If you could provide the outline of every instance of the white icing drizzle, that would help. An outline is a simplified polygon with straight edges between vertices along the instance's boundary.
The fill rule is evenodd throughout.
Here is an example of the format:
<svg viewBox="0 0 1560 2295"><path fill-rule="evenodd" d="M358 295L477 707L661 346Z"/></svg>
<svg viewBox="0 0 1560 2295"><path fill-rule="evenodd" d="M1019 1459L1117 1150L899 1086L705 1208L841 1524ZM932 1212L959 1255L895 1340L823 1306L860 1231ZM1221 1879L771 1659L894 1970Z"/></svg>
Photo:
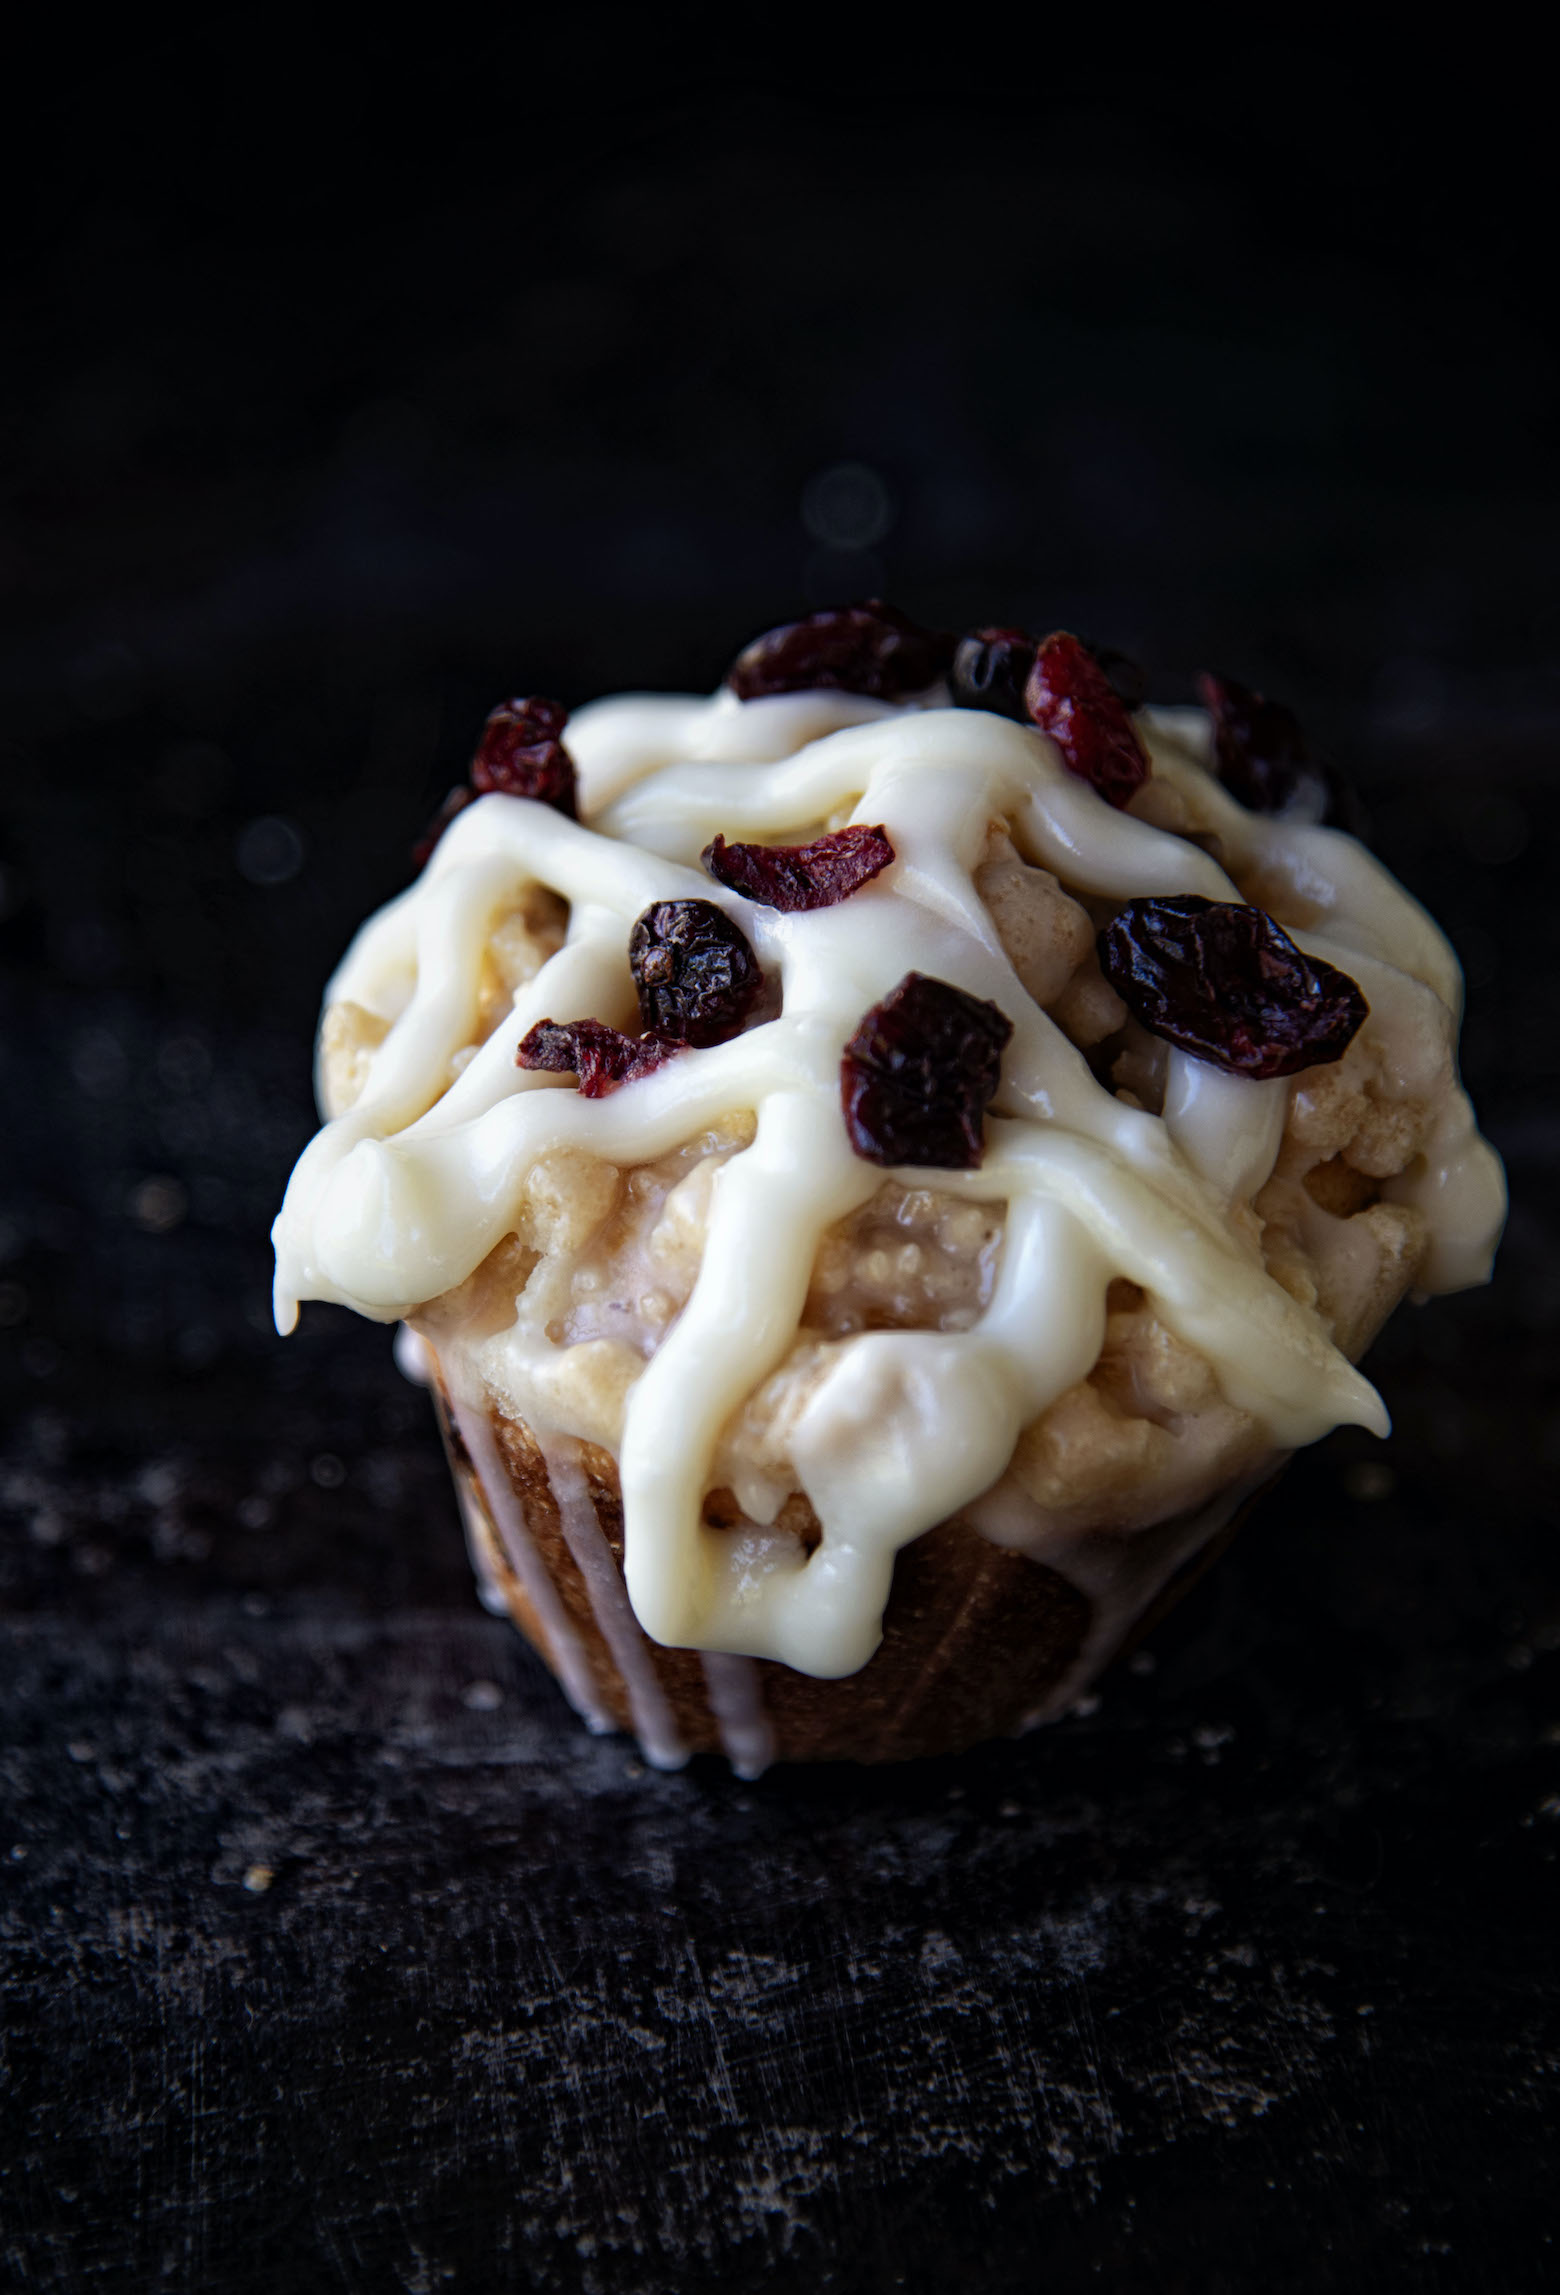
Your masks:
<svg viewBox="0 0 1560 2295"><path fill-rule="evenodd" d="M566 1544L584 1582L596 1622L610 1650L626 1689L634 1733L647 1761L657 1769L669 1771L684 1767L689 1756L657 1673L643 1631L630 1608L623 1581L602 1531L575 1440L554 1436L540 1443Z"/></svg>
<svg viewBox="0 0 1560 2295"><path fill-rule="evenodd" d="M1163 1119L1178 1150L1193 1169L1230 1202L1248 1201L1270 1177L1282 1139L1290 1087L1283 1078L1262 1082L1226 1073L1172 1046L1168 1054Z"/></svg>
<svg viewBox="0 0 1560 2295"><path fill-rule="evenodd" d="M615 1725L596 1688L585 1651L533 1541L484 1408L467 1404L451 1389L450 1411L470 1459L483 1502L503 1549L541 1625L555 1671L569 1701L595 1734L610 1732Z"/></svg>
<svg viewBox="0 0 1560 2295"><path fill-rule="evenodd" d="M510 1603L492 1564L487 1544L492 1534L486 1525L477 1495L468 1485L466 1478L457 1472L455 1478L457 1502L466 1538L468 1553L476 1580L479 1602L491 1615L514 1622ZM589 1727L598 1732L609 1725L602 1716L588 1715ZM581 1710L571 1691L567 1693L577 1712Z"/></svg>
<svg viewBox="0 0 1560 2295"><path fill-rule="evenodd" d="M774 1758L774 1732L764 1707L761 1675L754 1659L707 1651L701 1657L709 1703L719 1729L722 1748L735 1774L748 1781L760 1777Z"/></svg>
<svg viewBox="0 0 1560 2295"><path fill-rule="evenodd" d="M1077 1533L1040 1541L1025 1536L1022 1550L1064 1575L1090 1602L1090 1623L1070 1668L1022 1725L1027 1729L1063 1715L1117 1653L1131 1630L1179 1569L1230 1524L1241 1507L1283 1464L1282 1454L1268 1454L1257 1469L1217 1492L1205 1505L1146 1531ZM1004 1543L999 1493L966 1510L968 1519Z"/></svg>
<svg viewBox="0 0 1560 2295"><path fill-rule="evenodd" d="M771 1657L824 1679L855 1672L873 1652L898 1547L998 1483L1020 1430L1093 1366L1111 1277L1139 1283L1161 1322L1210 1361L1227 1400L1255 1416L1276 1452L1350 1421L1386 1432L1383 1406L1316 1317L1266 1274L1248 1221L1230 1217L1273 1168L1289 1086L1245 1083L1173 1054L1163 1118L1116 1098L1019 982L972 882L994 824L1078 897L1241 896L1232 877L1263 885L1302 946L1361 981L1390 1088L1409 1096L1427 1045L1450 1045L1461 988L1454 957L1428 917L1362 847L1334 830L1249 815L1206 772L1206 723L1197 712L1143 714L1156 774L1223 851L1231 876L1197 843L1107 806L1033 729L984 713L815 692L740 704L724 691L712 700L625 696L579 712L568 725L586 826L519 798L485 797L456 817L417 883L363 927L328 990L389 1023L361 1097L304 1151L276 1227L278 1324L290 1329L301 1297L340 1300L379 1320L402 1315L460 1283L514 1226L524 1178L538 1157L571 1146L627 1167L664 1155L738 1108L754 1111L757 1134L716 1176L705 1250L692 1296L629 1391L620 1446L628 1597L653 1639L713 1653ZM793 1346L819 1236L874 1193L885 1174L852 1154L839 1111L839 1054L860 1017L914 968L999 1004L1014 1026L978 1172L935 1174L938 1188L1007 1205L1003 1258L988 1310L969 1332L868 1332L838 1342L796 1429L792 1463L824 1531L811 1557L783 1533L730 1536L702 1521L711 1460L723 1427ZM783 998L780 1016L593 1102L556 1077L515 1069L517 1043L541 1017L637 1024L627 934L652 899L710 899L738 919ZM1460 1092L1441 1084L1431 1149L1386 1192L1423 1210L1432 1230L1425 1288L1452 1289L1485 1276L1504 1207L1499 1168ZM786 917L717 887L696 864L712 835L784 842L851 819L886 825L898 859L881 877L835 908ZM534 881L570 902L568 937L474 1055L483 946L494 920ZM556 1451L544 1407L537 1437Z"/></svg>

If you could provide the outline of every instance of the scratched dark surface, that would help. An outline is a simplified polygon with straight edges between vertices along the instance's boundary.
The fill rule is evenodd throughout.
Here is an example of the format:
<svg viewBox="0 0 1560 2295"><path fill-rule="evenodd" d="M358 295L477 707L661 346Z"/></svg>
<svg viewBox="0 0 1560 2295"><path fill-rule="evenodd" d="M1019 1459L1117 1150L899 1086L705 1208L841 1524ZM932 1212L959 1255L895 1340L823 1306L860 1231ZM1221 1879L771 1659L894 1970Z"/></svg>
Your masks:
<svg viewBox="0 0 1560 2295"><path fill-rule="evenodd" d="M29 1409L6 1461L3 1945L7 2003L1 2208L9 2282L24 2287L354 2288L1027 2287L1120 2287L1539 2287L1553 2269L1543 2202L1555 2141L1555 1859L1560 1820L1553 1556L1513 1458L1538 1400L1515 1280L1500 1298L1443 1307L1386 1352L1399 1432L1381 1457L1345 1438L1321 1447L1155 1645L1155 1668L1116 1676L1093 1714L1025 1742L898 1773L646 1774L623 1741L587 1738L516 1639L475 1607L422 1398L399 1386L380 1336L327 1318L278 1365L262 1350L175 1402L122 1376ZM192 1236L159 1238L173 1282Z"/></svg>
<svg viewBox="0 0 1560 2295"><path fill-rule="evenodd" d="M1523 2290L1554 2284L1560 1785L1555 1037L1554 367L1499 173L1436 168L1412 105L1314 127L1320 82L1292 52L1187 71L1172 93L1115 59L1108 139L1092 82L1027 111L803 118L756 94L733 125L642 108L605 156L514 174L501 137L437 178L367 169L323 204L273 124L195 103L163 142L105 59L72 71L70 118L31 194L49 221L17 298L0 674L3 1191L0 1195L0 1974L0 2281L23 2290L833 2290ZM501 692L712 683L734 644L799 601L883 585L929 617L1074 622L1137 649L1167 700L1207 661L1289 696L1363 789L1381 851L1451 929L1470 976L1467 1073L1514 1181L1513 1225L1493 1289L1398 1316L1372 1363L1396 1419L1388 1445L1344 1433L1307 1454L1229 1556L1091 1711L1024 1742L902 1772L646 1773L623 1740L590 1740L514 1636L477 1608L426 1403L393 1372L385 1334L319 1309L286 1347L268 1329L266 1226L310 1119L307 1048L320 984L355 921L404 881L406 848ZM879 533L841 540L809 483L844 460L880 474ZM421 54L413 123L471 69ZM1516 171L1549 148L1514 131L1507 84L1497 114Z"/></svg>

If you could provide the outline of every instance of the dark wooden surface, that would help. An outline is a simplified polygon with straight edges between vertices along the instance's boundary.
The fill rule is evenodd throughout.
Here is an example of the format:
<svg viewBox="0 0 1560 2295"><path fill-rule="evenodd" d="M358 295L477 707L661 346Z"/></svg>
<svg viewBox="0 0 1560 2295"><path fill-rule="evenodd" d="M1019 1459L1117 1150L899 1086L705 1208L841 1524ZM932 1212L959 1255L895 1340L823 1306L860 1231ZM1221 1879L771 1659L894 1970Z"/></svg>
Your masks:
<svg viewBox="0 0 1560 2295"><path fill-rule="evenodd" d="M1538 2289L1555 2283L1560 1604L1553 1502L1560 1295L1553 348L1543 329L1550 145L1500 47L1458 46L1439 115L1403 79L1285 47L1089 55L1077 76L969 33L901 106L865 54L787 110L777 40L739 95L651 87L661 19L588 27L589 9L518 21L490 55L419 40L404 91L377 47L338 86L284 41L76 42L39 155L0 391L10 441L0 649L0 1502L0 2283L28 2290L344 2291L1103 2288L1130 2295ZM1470 972L1469 1077L1514 1178L1515 1215L1494 1289L1399 1317L1374 1358L1397 1431L1323 1443L1096 1709L1029 1741L902 1773L646 1774L624 1742L589 1740L511 1633L477 1608L426 1403L393 1372L385 1334L319 1310L286 1347L269 1331L267 1225L310 1120L307 1049L321 983L352 925L405 880L406 850L500 693L712 683L737 642L799 604L880 585L925 616L1074 625L1137 649L1170 701L1207 665L1283 694L1362 784L1383 853L1451 929ZM814 513L817 474L858 459L879 473L887 534L848 548Z"/></svg>

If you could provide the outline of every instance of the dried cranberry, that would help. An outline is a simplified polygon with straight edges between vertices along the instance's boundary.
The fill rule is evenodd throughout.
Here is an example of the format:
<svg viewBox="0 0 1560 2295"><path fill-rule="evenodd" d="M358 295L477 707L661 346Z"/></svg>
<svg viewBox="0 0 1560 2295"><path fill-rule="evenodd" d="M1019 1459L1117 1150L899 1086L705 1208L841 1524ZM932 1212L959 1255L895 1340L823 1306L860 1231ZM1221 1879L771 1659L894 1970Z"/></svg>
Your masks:
<svg viewBox="0 0 1560 2295"><path fill-rule="evenodd" d="M949 679L955 704L1003 714L1025 723L1032 721L1025 700L1025 688L1035 663L1039 643L1024 630L1012 627L980 627L960 638ZM1140 665L1121 650L1084 637L1077 641L1093 657L1119 701L1129 711L1141 707L1147 695L1147 675Z"/></svg>
<svg viewBox="0 0 1560 2295"><path fill-rule="evenodd" d="M474 794L469 788L458 786L451 789L430 821L422 836L412 848L412 859L418 868L424 867L449 824L457 815L474 801Z"/></svg>
<svg viewBox="0 0 1560 2295"><path fill-rule="evenodd" d="M822 909L842 901L875 877L896 858L884 828L853 824L800 847L729 844L719 834L700 856L709 873L719 882L759 904L786 913Z"/></svg>
<svg viewBox="0 0 1560 2295"><path fill-rule="evenodd" d="M519 1068L576 1074L582 1097L604 1097L623 1083L653 1071L686 1047L655 1035L634 1038L593 1019L563 1024L546 1019L536 1024L521 1042L515 1060Z"/></svg>
<svg viewBox="0 0 1560 2295"><path fill-rule="evenodd" d="M1088 782L1113 806L1124 807L1149 777L1150 765L1128 714L1107 675L1086 645L1071 632L1056 632L1041 642L1024 694L1028 715L1055 743L1068 770Z"/></svg>
<svg viewBox="0 0 1560 2295"><path fill-rule="evenodd" d="M1214 760L1219 780L1242 805L1255 812L1304 822L1342 826L1358 833L1362 825L1357 799L1335 773L1311 757L1299 720L1292 711L1230 678L1204 673L1198 680L1199 693L1214 722Z"/></svg>
<svg viewBox="0 0 1560 2295"><path fill-rule="evenodd" d="M981 627L965 634L958 642L950 675L950 686L956 705L997 713L1025 722L1029 720L1024 698L1026 684L1035 662L1036 641L1021 629L1005 627Z"/></svg>
<svg viewBox="0 0 1560 2295"><path fill-rule="evenodd" d="M637 919L630 936L629 959L646 1028L670 1040L700 1046L714 1045L736 1034L763 991L763 975L746 936L716 905L696 898L656 902Z"/></svg>
<svg viewBox="0 0 1560 2295"><path fill-rule="evenodd" d="M983 1115L998 1086L1002 1054L1013 1026L997 1005L973 997L944 981L911 971L881 1002L863 1016L841 1059L841 1085L845 1122L855 1153L884 1166L913 1165L950 1169L976 1169L983 1155Z"/></svg>
<svg viewBox="0 0 1560 2295"><path fill-rule="evenodd" d="M471 787L479 794L496 793L528 798L551 806L571 819L578 818L575 766L560 738L568 715L562 704L539 697L511 699L493 710L486 722L470 772Z"/></svg>
<svg viewBox="0 0 1560 2295"><path fill-rule="evenodd" d="M891 606L875 599L845 607L822 611L764 633L746 647L729 670L726 683L741 700L824 687L895 701L923 691L946 674L953 656L953 638L920 626Z"/></svg>
<svg viewBox="0 0 1560 2295"><path fill-rule="evenodd" d="M1305 955L1269 914L1253 906L1185 896L1130 901L1098 936L1102 971L1133 1014L1149 1031L1225 1072L1261 1079L1285 1076L1340 1059L1368 1015L1367 1001L1354 980L1336 967Z"/></svg>

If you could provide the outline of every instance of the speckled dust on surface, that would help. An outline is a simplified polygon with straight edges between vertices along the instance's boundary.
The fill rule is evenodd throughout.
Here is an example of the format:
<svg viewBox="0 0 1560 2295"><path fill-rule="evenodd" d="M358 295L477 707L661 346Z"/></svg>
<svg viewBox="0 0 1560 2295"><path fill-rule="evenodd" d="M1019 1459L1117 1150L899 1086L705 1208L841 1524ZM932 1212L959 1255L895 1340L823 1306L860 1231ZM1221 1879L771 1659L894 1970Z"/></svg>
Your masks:
<svg viewBox="0 0 1560 2295"><path fill-rule="evenodd" d="M1491 1968L1492 1941L1555 1856L1560 1804L1540 1793L1532 1669L1490 1657L1454 1744L1422 1664L1310 1688L1268 1615L1267 1673L1230 1664L1231 1604L1209 1589L1088 1715L1023 1743L895 1773L781 1771L745 1787L708 1762L674 1778L646 1772L625 1740L587 1737L518 1641L464 1599L451 1522L436 1524L440 1563L397 1604L303 1591L149 1601L143 1557L197 1521L216 1495L186 1459L144 1475L116 1568L87 1573L100 1599L121 1572L126 1606L85 1635L49 1575L93 1511L94 1482L35 1434L6 1483L40 1570L6 1628L0 1924L8 1989L3 2224L17 2286L670 2288L1027 2285L1020 2256L1050 2253L1057 2283L1152 2287L1169 2234L1221 2260L1206 2284L1235 2287L1261 2266L1261 2223L1306 2239L1317 2276L1266 2276L1265 2285L1331 2285L1323 2252L1347 2243L1382 2284L1486 2285L1471 2261L1467 2146L1485 2145L1480 2212L1509 2210L1525 2170L1493 2125L1541 2149L1557 2063L1542 1998ZM271 1537L311 1540L343 1502L328 1467L277 1498ZM1241 1602L1278 1608L1285 1588L1249 1567ZM1298 1522L1337 1488L1338 1465L1316 1467ZM1458 2138L1436 2101L1455 2045ZM1479 1836L1479 1860L1444 1870L1446 1840ZM1244 2267L1207 2222L1244 2218Z"/></svg>
<svg viewBox="0 0 1560 2295"><path fill-rule="evenodd" d="M0 1366L15 1402L0 1442L0 2284L27 2290L580 2290L582 2295L693 2295L704 2289L1166 2291L1536 2289L1554 2281L1560 1608L1552 1524L1557 1130L1526 1059L1542 1034L1522 998L1474 982L1470 1077L1514 1175L1516 1216L1493 1290L1398 1316L1370 1363L1396 1420L1389 1445L1346 1433L1304 1456L1204 1584L1079 1718L963 1760L877 1773L780 1771L744 1786L711 1761L660 1777L621 1738L591 1739L508 1627L479 1610L427 1401L391 1369L388 1334L321 1309L285 1349L269 1331L264 1225L308 1124L306 1035L325 947L369 901L351 881L309 942L292 911L244 913L266 990L297 973L287 1025L234 1032L94 986L18 990L6 1010L14 1177L0 1200ZM1468 879L1460 803L1414 886L1497 929L1541 914L1554 860L1540 851Z"/></svg>

